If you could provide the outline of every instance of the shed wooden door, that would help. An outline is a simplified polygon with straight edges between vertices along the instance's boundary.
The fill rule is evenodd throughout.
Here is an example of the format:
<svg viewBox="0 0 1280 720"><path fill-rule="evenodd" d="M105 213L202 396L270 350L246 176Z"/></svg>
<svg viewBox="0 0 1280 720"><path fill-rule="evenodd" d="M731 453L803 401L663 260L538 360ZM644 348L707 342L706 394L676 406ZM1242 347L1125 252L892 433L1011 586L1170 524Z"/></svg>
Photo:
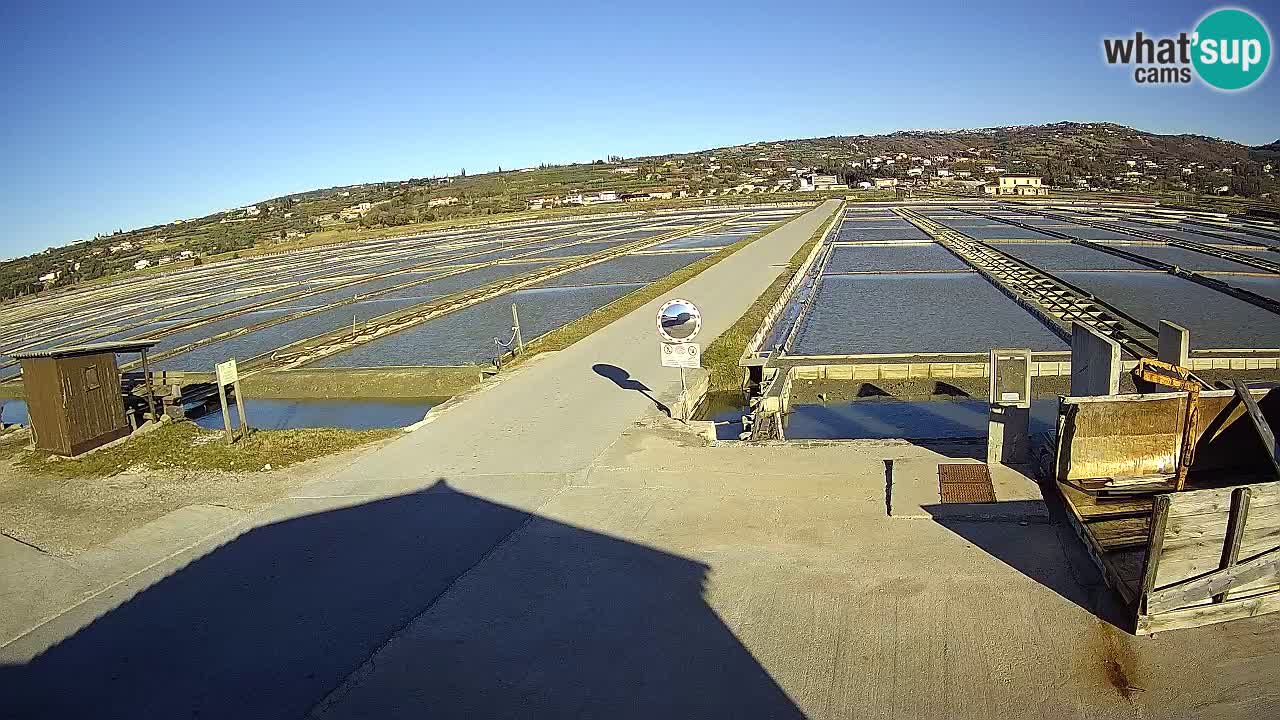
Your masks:
<svg viewBox="0 0 1280 720"><path fill-rule="evenodd" d="M64 455L71 453L71 444L65 409L66 400L64 388L61 384L61 374L56 360L49 358L31 358L22 360L23 378L30 420L37 447Z"/></svg>
<svg viewBox="0 0 1280 720"><path fill-rule="evenodd" d="M113 355L102 354L64 358L60 364L63 387L67 399L66 410L69 423L73 452L77 452L87 443L94 445L94 441L117 432L128 425L124 415L117 369Z"/></svg>

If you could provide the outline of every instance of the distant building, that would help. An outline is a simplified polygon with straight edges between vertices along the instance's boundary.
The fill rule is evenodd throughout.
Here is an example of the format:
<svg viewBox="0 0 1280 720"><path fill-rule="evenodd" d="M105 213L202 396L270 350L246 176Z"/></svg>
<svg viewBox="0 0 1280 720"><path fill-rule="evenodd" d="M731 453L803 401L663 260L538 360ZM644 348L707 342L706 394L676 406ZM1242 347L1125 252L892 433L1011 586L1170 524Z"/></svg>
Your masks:
<svg viewBox="0 0 1280 720"><path fill-rule="evenodd" d="M805 174L798 177L799 185L798 190L802 192L830 190L839 184L835 175L811 174Z"/></svg>
<svg viewBox="0 0 1280 720"><path fill-rule="evenodd" d="M151 261L146 259L142 259L134 263L134 268L137 270L141 270L151 266Z"/></svg>
<svg viewBox="0 0 1280 720"><path fill-rule="evenodd" d="M988 185L983 188L986 193L990 195L1031 196L1040 196L1049 194L1048 188L1044 187L1040 176L1010 174L999 176L997 184Z"/></svg>
<svg viewBox="0 0 1280 720"><path fill-rule="evenodd" d="M460 201L458 197L452 196L448 196L444 197L429 199L427 204L428 208L451 206L458 204Z"/></svg>
<svg viewBox="0 0 1280 720"><path fill-rule="evenodd" d="M358 219L371 210L374 204L370 202L361 202L348 207L344 209L340 212L339 217L344 220L353 220Z"/></svg>
<svg viewBox="0 0 1280 720"><path fill-rule="evenodd" d="M893 188L899 184L898 178L873 178L872 182L873 182L876 189Z"/></svg>

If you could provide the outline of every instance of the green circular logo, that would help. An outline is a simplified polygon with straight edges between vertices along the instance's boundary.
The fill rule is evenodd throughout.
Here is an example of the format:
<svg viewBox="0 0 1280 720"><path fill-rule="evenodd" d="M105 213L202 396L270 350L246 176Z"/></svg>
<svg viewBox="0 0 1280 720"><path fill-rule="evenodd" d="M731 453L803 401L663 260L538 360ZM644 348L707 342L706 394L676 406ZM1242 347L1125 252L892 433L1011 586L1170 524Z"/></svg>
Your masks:
<svg viewBox="0 0 1280 720"><path fill-rule="evenodd" d="M1271 52L1271 40L1267 29L1260 20L1247 11L1230 8L1217 10L1204 17L1196 27L1192 61L1201 79L1214 88L1230 91L1246 88L1261 78L1268 67Z"/></svg>

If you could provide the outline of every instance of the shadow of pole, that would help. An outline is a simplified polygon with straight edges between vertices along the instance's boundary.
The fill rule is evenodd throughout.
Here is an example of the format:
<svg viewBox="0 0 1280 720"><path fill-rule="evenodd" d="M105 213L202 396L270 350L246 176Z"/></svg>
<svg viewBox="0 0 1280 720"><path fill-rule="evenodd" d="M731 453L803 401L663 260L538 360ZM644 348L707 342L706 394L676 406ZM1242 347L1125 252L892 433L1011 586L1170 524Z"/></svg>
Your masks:
<svg viewBox="0 0 1280 720"><path fill-rule="evenodd" d="M298 517L255 528L167 576L23 665L0 668L0 690L6 718L138 717L302 717L378 652L376 664L324 709L328 715L468 717L657 717L688 716L801 717L801 713L702 597L709 567L699 562L552 520L456 491L442 480L422 491Z"/></svg>
<svg viewBox="0 0 1280 720"><path fill-rule="evenodd" d="M653 397L651 389L645 384L630 377L629 372L612 364L596 363L592 368L595 373L609 380L622 389L635 391L640 393L650 400L660 411L670 416L672 411L667 406Z"/></svg>

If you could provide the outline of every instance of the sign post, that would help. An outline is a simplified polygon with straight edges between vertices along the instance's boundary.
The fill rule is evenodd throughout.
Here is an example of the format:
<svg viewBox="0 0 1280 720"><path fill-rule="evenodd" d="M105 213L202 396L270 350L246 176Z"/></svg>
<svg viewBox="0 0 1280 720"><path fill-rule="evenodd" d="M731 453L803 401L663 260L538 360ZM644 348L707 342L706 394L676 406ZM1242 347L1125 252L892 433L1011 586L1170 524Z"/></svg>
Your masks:
<svg viewBox="0 0 1280 720"><path fill-rule="evenodd" d="M657 323L657 331L661 341L661 363L663 367L674 367L679 369L681 385L681 420L687 423L690 412L688 405L688 396L684 373L685 368L695 369L700 367L701 346L693 341L701 329L701 314L696 305L684 299L673 299L663 304L658 314Z"/></svg>
<svg viewBox="0 0 1280 720"><path fill-rule="evenodd" d="M1029 423L1031 399L1032 363L1031 352L1027 349L993 349L989 356L989 373L990 377L987 463L1019 464L1029 461Z"/></svg>
<svg viewBox="0 0 1280 720"><path fill-rule="evenodd" d="M248 429L243 397L239 383L238 370L235 358L216 365L215 372L224 423L225 439L228 444L233 443L234 439L231 423L226 390L228 384L233 387L240 427L241 439L246 441L248 437Z"/></svg>

